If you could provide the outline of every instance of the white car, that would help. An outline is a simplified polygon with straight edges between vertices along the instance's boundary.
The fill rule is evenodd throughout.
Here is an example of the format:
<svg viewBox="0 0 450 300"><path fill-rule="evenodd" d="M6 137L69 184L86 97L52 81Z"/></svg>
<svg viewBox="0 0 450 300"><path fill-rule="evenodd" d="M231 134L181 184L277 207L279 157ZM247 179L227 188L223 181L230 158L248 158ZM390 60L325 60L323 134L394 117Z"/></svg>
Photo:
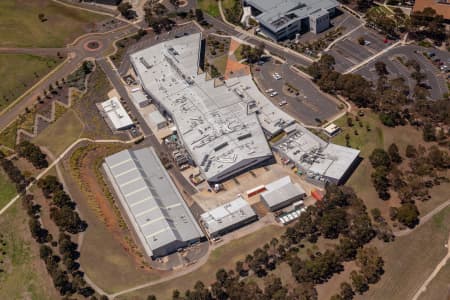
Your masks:
<svg viewBox="0 0 450 300"><path fill-rule="evenodd" d="M270 96L271 97L277 96L278 94L279 93L275 91L271 93Z"/></svg>
<svg viewBox="0 0 450 300"><path fill-rule="evenodd" d="M274 89L271 88L264 91L267 93L271 93L274 92Z"/></svg>
<svg viewBox="0 0 450 300"><path fill-rule="evenodd" d="M287 102L288 101L284 100L280 102L279 103L280 108L282 106L283 106L287 104Z"/></svg>
<svg viewBox="0 0 450 300"><path fill-rule="evenodd" d="M279 80L282 78L280 75L281 74L275 73L272 75L274 79Z"/></svg>

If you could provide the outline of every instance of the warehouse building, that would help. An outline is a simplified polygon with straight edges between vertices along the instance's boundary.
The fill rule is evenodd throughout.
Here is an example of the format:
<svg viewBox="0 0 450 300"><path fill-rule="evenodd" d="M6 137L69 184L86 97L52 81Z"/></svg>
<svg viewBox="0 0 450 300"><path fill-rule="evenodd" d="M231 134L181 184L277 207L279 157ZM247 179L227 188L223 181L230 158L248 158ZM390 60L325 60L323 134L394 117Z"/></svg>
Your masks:
<svg viewBox="0 0 450 300"><path fill-rule="evenodd" d="M257 220L258 216L251 207L246 200L239 196L237 199L202 214L200 218L203 225L211 238L214 238L237 229Z"/></svg>
<svg viewBox="0 0 450 300"><path fill-rule="evenodd" d="M114 131L127 129L131 128L134 124L133 122L117 97L114 97L101 103L97 105L98 108L105 119L110 128Z"/></svg>
<svg viewBox="0 0 450 300"><path fill-rule="evenodd" d="M163 115L169 115L174 121L180 140L200 170L202 174L211 184L220 183L254 168L263 166L274 162L272 152L266 140L263 122L257 116L259 102L266 104L269 100L259 92L250 75L234 78L220 85L216 85L214 80L207 80L205 73L200 74L199 69L201 34L198 33L163 42L132 54L130 60L145 90L156 104ZM267 114L268 129L272 132L282 130L285 121L271 114ZM284 119L289 117L283 113L279 113Z"/></svg>
<svg viewBox="0 0 450 300"><path fill-rule="evenodd" d="M152 148L145 148L137 150L125 150L110 156L106 158L103 167L131 224L147 255L153 258L164 256L197 242L204 236L202 232L180 194Z"/></svg>
<svg viewBox="0 0 450 300"><path fill-rule="evenodd" d="M330 20L335 14L339 3L335 0L248 0L244 0L244 6L251 6L253 14L259 22L261 33L276 41L295 37L296 34L310 31L316 34L322 32L330 27Z"/></svg>
<svg viewBox="0 0 450 300"><path fill-rule="evenodd" d="M288 206L296 202L301 201L306 196L306 192L296 183L293 183L289 176L286 176L264 186L266 190L260 194L260 199L270 211L276 211Z"/></svg>
<svg viewBox="0 0 450 300"><path fill-rule="evenodd" d="M357 165L360 151L358 150L326 142L302 126L296 125L296 129L274 145L274 149L280 153L281 157L294 163L301 173L305 173L308 180L316 184L323 185L328 182L336 184L343 184Z"/></svg>

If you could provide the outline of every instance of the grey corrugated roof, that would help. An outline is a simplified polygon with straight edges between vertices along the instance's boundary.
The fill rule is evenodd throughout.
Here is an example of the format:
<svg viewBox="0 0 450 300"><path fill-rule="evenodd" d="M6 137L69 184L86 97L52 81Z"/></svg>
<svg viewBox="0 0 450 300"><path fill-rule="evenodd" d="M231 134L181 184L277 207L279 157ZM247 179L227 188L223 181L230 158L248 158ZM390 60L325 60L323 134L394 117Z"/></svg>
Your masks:
<svg viewBox="0 0 450 300"><path fill-rule="evenodd" d="M125 150L105 158L105 167L119 193L119 198L127 212L131 221L149 256L152 256L153 251L175 241L181 241L186 242L201 238L203 234L187 206L152 148L145 148L138 150Z"/></svg>

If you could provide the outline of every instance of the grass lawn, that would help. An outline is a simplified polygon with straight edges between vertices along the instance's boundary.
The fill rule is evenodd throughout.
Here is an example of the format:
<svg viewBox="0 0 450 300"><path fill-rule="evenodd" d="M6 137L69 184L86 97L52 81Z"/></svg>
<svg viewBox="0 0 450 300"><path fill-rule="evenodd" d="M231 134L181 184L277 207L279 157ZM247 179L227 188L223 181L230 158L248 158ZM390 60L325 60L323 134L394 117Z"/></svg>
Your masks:
<svg viewBox="0 0 450 300"><path fill-rule="evenodd" d="M450 227L450 208L447 207L426 224L406 236L398 238L392 243L385 244L375 239L373 243L378 248L385 262L385 272L382 276L380 282L375 285L371 286L368 292L361 296L356 297L355 299L385 299L396 300L411 299L417 290L431 273L435 267L442 259L446 254L448 249L443 246L448 242ZM433 299L431 298L422 298L425 299Z"/></svg>
<svg viewBox="0 0 450 300"><path fill-rule="evenodd" d="M222 55L218 57L211 60L210 63L211 64L215 66L220 74L225 74L226 67L228 59L228 55Z"/></svg>
<svg viewBox="0 0 450 300"><path fill-rule="evenodd" d="M80 137L83 130L83 126L78 118L76 114L73 110L70 110L65 113L54 123L50 125L40 134L33 140L36 144L47 147L52 153L56 156L60 154L71 144Z"/></svg>
<svg viewBox="0 0 450 300"><path fill-rule="evenodd" d="M207 285L211 284L215 279L215 275L218 269L222 268L227 269L234 269L236 260L243 260L247 254L253 252L254 249L263 245L274 237L278 237L286 229L278 226L266 226L258 231L236 240L230 242L212 251L211 255L206 263L198 269L186 275L169 281L164 283L123 295L118 297L118 299L145 299L147 295L152 294L156 295L157 299L161 300L166 299L171 299L172 293L174 289L178 289L183 293L188 288L192 289L196 281L201 280Z"/></svg>
<svg viewBox="0 0 450 300"><path fill-rule="evenodd" d="M52 281L47 272L44 265L39 256L39 251L37 245L31 237L28 227L28 218L21 206L20 202L16 202L13 206L8 209L0 218L0 230L2 243L0 247L1 251L0 258L0 266L5 272L0 273L0 299L30 299L37 300L60 299L59 293L54 289Z"/></svg>
<svg viewBox="0 0 450 300"><path fill-rule="evenodd" d="M204 11L206 13L214 17L219 17L220 15L219 7L218 6L218 2L215 0L198 0L197 3L197 7Z"/></svg>
<svg viewBox="0 0 450 300"><path fill-rule="evenodd" d="M370 175L373 169L368 158L373 150L378 147L386 149L393 143L397 144L400 153L404 158L406 146L410 144L416 147L420 144L429 147L431 144L423 142L422 133L411 126L399 126L392 128L384 126L379 120L377 115L371 112L366 111L364 116L359 118L364 127L360 127L359 122L355 121L355 116L353 116L353 127L347 126L347 116L345 116L335 122L338 126L342 128L342 132L330 141L342 145L346 145L345 135L348 133L350 137L350 146L359 149L361 152L362 161L348 181L347 185L351 186L364 201L369 210L373 208L378 207L386 218L389 219L389 207L398 205L397 200L393 198L387 201L380 200L373 186ZM417 205L422 215L427 213L440 204L448 199L448 191L450 184L446 183L433 187L430 191L431 199L425 202L417 201ZM368 124L370 128L370 132L365 128ZM357 129L358 135L354 134Z"/></svg>
<svg viewBox="0 0 450 300"><path fill-rule="evenodd" d="M0 86L0 110L4 109L8 105L21 95L43 76L50 72L50 70L57 66L61 60L55 57L45 57L23 54L0 54L0 78L2 78L2 83ZM1 9L0 12L0 36L2 36L1 14ZM2 5L0 2L0 10Z"/></svg>
<svg viewBox="0 0 450 300"><path fill-rule="evenodd" d="M237 0L223 0L222 3L223 10L224 9L228 9L226 8L230 9L232 8Z"/></svg>
<svg viewBox="0 0 450 300"><path fill-rule="evenodd" d="M450 287L450 262L448 261L446 265L445 265L431 282L428 286L425 292L420 295L419 300L443 300L450 295L449 289Z"/></svg>
<svg viewBox="0 0 450 300"><path fill-rule="evenodd" d="M360 127L359 123L355 121L355 117L353 115L353 126L349 127L347 124L347 115L334 122L342 129L341 133L332 139L332 142L341 145L346 145L345 135L348 133L350 137L350 147L359 149L361 153L360 155L363 159L346 184L351 186L359 196L363 199L369 210L375 207L379 207L382 212L388 213L389 205L385 205L379 198L372 184L370 176L372 171L372 167L368 158L371 153L375 148L384 146L384 127L380 122L375 114L368 112L364 116L359 119L363 123L363 127ZM366 127L369 124L370 130L368 131ZM354 134L357 129L358 135Z"/></svg>
<svg viewBox="0 0 450 300"><path fill-rule="evenodd" d="M0 35L2 38L0 41L0 47L62 47L87 31L93 24L106 18L105 16L84 11L68 7L54 2L50 0L35 0L31 1L15 0L2 0L0 3ZM42 14L46 15L47 21L41 22L37 15Z"/></svg>
<svg viewBox="0 0 450 300"><path fill-rule="evenodd" d="M0 167L0 209L4 207L17 193L15 187L15 186L9 179L2 169Z"/></svg>
<svg viewBox="0 0 450 300"><path fill-rule="evenodd" d="M244 57L241 55L241 51L242 51L243 46L242 44L234 51L234 55L237 61L241 61Z"/></svg>
<svg viewBox="0 0 450 300"><path fill-rule="evenodd" d="M0 144L10 148L14 150L16 143L17 131L19 123L16 119L15 121L10 124L7 128L3 129L0 133Z"/></svg>

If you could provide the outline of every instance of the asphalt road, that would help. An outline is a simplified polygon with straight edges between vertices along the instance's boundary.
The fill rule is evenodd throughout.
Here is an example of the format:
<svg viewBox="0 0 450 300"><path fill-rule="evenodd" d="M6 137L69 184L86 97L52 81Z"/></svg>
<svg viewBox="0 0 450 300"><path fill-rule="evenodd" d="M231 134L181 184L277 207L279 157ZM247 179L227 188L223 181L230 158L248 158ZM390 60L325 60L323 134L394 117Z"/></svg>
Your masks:
<svg viewBox="0 0 450 300"><path fill-rule="evenodd" d="M285 100L289 103L280 108L295 118L308 125L318 125L316 119L325 120L329 119L340 111L336 102L321 92L318 87L313 84L311 80L302 77L292 70L288 64L277 64L268 62L261 66L253 67L253 74L258 83L261 90L264 91L271 88L278 92L278 95L274 97L268 97L274 104L278 105L281 101ZM299 95L283 93L283 87L287 82L299 90ZM276 72L284 78L280 80L275 80L272 75Z"/></svg>
<svg viewBox="0 0 450 300"><path fill-rule="evenodd" d="M429 91L431 99L440 99L444 93L448 93L448 89L446 81L446 74L443 73L424 56L421 54L415 52L430 51L429 48L413 45L405 45L393 49L359 70L356 73L361 75L371 80L376 80L377 76L375 72L374 65L376 61L381 61L385 62L392 77L402 77L406 80L412 93L416 81L410 78L411 70L398 61L395 57L402 57L405 61L409 59L414 59L421 65L421 69L426 75L425 81L430 87ZM450 53L434 49L432 51L443 61L450 66L448 62L450 58Z"/></svg>
<svg viewBox="0 0 450 300"><path fill-rule="evenodd" d="M381 51L390 45L393 42L384 43L384 37L371 29L364 26L350 34L350 35L339 41L327 52L334 57L336 62L335 68L337 71L342 72L355 65L363 61L373 55ZM371 44L368 45L360 45L358 40L361 36L362 37Z"/></svg>
<svg viewBox="0 0 450 300"><path fill-rule="evenodd" d="M104 52L111 48L116 40L121 38L131 33L137 32L139 30L131 25L127 25L112 32L93 34L88 34L78 39L72 44L66 47L65 52L68 56L68 59L38 83L25 97L8 109L7 109L0 114L0 128L5 128L21 114L24 112L27 107L31 107L36 101L37 96L42 96L49 85L61 80L69 75L79 67L83 61L89 58L97 59L104 56ZM85 48L85 44L93 40L98 41L101 46L95 50L89 50ZM8 53L27 53L31 50L17 49L6 49ZM48 50L38 49L37 48L36 53L42 53ZM47 52L54 52L54 49L51 49Z"/></svg>

